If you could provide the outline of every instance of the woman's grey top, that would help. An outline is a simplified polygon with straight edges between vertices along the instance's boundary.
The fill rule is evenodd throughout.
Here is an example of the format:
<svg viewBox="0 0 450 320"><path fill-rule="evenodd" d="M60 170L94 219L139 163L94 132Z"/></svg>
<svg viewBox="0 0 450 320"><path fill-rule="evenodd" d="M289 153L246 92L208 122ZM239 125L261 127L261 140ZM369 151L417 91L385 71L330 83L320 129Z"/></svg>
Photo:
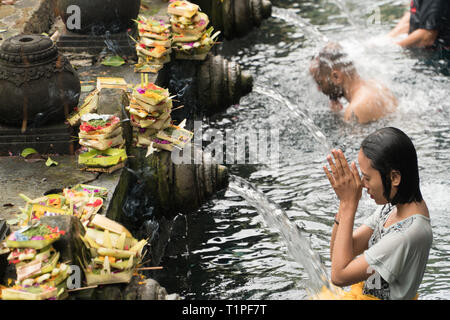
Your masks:
<svg viewBox="0 0 450 320"><path fill-rule="evenodd" d="M381 299L388 300L413 299L416 295L424 274L432 242L432 232L430 219L420 214L413 215L386 228L384 226L389 216L390 211L377 210L376 212L366 219L363 223L374 231L368 243L368 249L364 252L364 256L371 269L367 272L376 272L365 281L363 293L373 295Z"/></svg>

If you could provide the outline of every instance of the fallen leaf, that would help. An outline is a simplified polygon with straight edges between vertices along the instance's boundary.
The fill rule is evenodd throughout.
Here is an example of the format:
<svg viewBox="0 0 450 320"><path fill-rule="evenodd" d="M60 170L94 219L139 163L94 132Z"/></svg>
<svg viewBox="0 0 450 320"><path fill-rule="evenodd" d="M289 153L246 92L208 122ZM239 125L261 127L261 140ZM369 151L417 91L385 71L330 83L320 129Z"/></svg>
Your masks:
<svg viewBox="0 0 450 320"><path fill-rule="evenodd" d="M6 223L10 225L14 225L18 223L20 221L16 218L11 219L7 220L6 219Z"/></svg>
<svg viewBox="0 0 450 320"><path fill-rule="evenodd" d="M81 87L81 92L89 92L95 89L97 87L90 85L84 85L82 86Z"/></svg>
<svg viewBox="0 0 450 320"><path fill-rule="evenodd" d="M119 56L111 56L113 57L108 57L100 63L106 66L110 66L117 67L122 65L125 64L125 63L124 59Z"/></svg>
<svg viewBox="0 0 450 320"><path fill-rule="evenodd" d="M57 166L58 164L59 163L53 160L49 157L48 158L45 164L46 164L47 167L49 167L53 165Z"/></svg>
<svg viewBox="0 0 450 320"><path fill-rule="evenodd" d="M27 148L22 151L21 156L25 158L29 155L38 153L35 149L31 148Z"/></svg>

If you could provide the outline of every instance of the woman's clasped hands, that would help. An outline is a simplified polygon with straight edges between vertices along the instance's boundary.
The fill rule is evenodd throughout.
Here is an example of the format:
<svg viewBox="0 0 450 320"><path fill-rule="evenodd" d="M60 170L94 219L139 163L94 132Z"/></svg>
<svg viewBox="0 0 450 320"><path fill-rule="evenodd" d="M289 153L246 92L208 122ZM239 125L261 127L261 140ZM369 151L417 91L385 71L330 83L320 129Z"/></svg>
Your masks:
<svg viewBox="0 0 450 320"><path fill-rule="evenodd" d="M334 148L331 152L334 158L334 162L331 154L326 157L331 170L331 173L325 164L323 168L327 176L329 181L341 203L342 204L356 205L357 206L362 195L362 181L355 163L353 161L350 167L341 149L336 150Z"/></svg>

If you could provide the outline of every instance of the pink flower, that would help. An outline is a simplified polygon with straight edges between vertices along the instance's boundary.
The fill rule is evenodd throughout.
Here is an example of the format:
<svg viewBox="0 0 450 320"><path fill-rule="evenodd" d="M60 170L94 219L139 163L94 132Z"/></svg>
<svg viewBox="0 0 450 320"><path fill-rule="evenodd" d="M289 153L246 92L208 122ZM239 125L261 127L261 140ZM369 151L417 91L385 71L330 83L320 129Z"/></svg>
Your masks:
<svg viewBox="0 0 450 320"><path fill-rule="evenodd" d="M160 140L156 138L153 138L153 140L155 143L162 144L170 144L170 142L165 140Z"/></svg>

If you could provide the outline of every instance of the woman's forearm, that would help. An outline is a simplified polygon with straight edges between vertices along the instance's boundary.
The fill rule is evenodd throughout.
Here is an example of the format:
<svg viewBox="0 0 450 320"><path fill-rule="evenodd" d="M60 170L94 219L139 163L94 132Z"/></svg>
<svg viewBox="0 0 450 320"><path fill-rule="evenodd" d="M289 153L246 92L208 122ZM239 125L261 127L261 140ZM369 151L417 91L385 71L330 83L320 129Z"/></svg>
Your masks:
<svg viewBox="0 0 450 320"><path fill-rule="evenodd" d="M354 257L353 246L353 232L354 220L357 207L357 204L341 203L339 209L339 227L337 228L332 250L332 255L331 259L332 263L332 271L335 275L339 275L342 270L352 261Z"/></svg>
<svg viewBox="0 0 450 320"><path fill-rule="evenodd" d="M331 236L330 245L330 259L331 261L333 256L333 252L334 244L335 240L338 227L339 226L335 223L334 222Z"/></svg>
<svg viewBox="0 0 450 320"><path fill-rule="evenodd" d="M334 244L338 227L339 227L337 223L334 222L331 236L330 245L330 260L332 260ZM335 219L338 223L339 221L339 211L335 216Z"/></svg>

